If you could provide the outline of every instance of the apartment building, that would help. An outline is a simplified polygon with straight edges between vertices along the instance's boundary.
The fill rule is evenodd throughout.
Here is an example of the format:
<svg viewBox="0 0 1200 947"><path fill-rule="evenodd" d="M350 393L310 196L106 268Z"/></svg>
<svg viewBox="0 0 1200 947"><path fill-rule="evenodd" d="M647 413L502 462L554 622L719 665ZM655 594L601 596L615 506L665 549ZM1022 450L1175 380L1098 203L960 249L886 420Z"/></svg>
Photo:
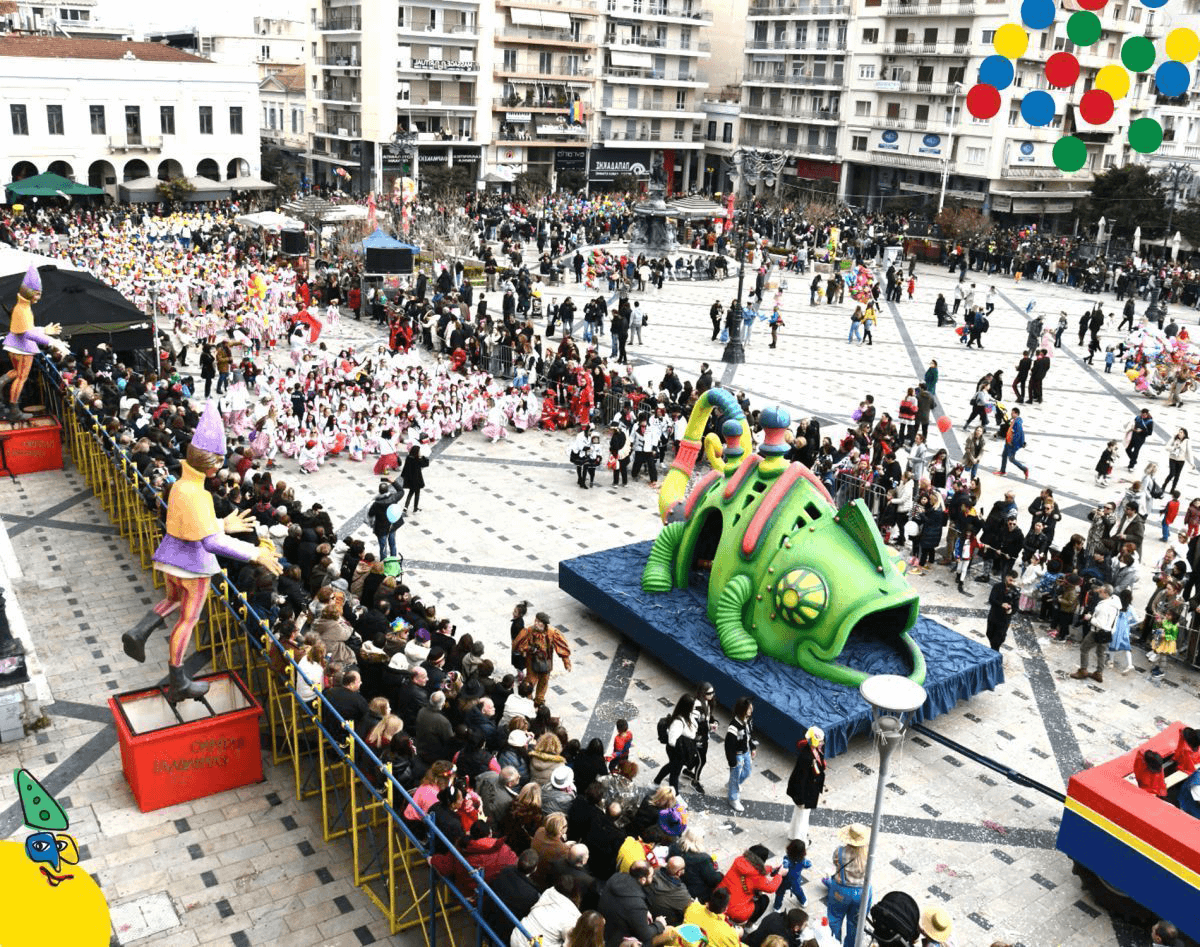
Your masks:
<svg viewBox="0 0 1200 947"><path fill-rule="evenodd" d="M655 152L661 152L669 191L686 191L702 180L704 140L702 99L707 83L700 73L700 64L712 54L708 35L714 18L699 0L604 0L602 73L599 79L599 126L589 168L589 184L602 189L621 173L635 173L651 166Z"/></svg>
<svg viewBox="0 0 1200 947"><path fill-rule="evenodd" d="M843 92L846 80L851 11L850 0L751 0L746 21L746 41L742 96L740 145L745 148L788 153L789 159L779 175L781 194L793 186L802 190L812 180L836 180L841 176L840 150L846 146L841 132Z"/></svg>
<svg viewBox="0 0 1200 947"><path fill-rule="evenodd" d="M1161 17L1135 0L1115 0L1098 12L1104 32L1091 47L1075 47L1067 37L1065 14L1045 31L1032 31L1029 49L1015 64L1015 81L1001 93L1001 110L992 120L975 120L965 110L965 92L977 81L980 62L993 52L994 31L1013 17L1008 4L968 0L862 0L848 37L852 50L844 99L841 196L849 203L873 208L896 198L920 198L936 210L944 176L946 200L1000 215L1064 222L1086 196L1095 173L1133 160L1123 133L1149 99L1150 74L1140 74L1108 123L1098 129L1076 119L1076 105L1102 66L1119 60L1120 45L1129 35L1161 36ZM1059 50L1075 54L1081 66L1080 77L1072 89L1050 89L1043 72L1046 59ZM1074 134L1087 144L1087 163L1078 173L1065 175L1054 166L1051 147L1064 134ZM1020 116L1021 100L1034 88L1049 91L1055 102L1055 117L1048 126L1032 128Z"/></svg>

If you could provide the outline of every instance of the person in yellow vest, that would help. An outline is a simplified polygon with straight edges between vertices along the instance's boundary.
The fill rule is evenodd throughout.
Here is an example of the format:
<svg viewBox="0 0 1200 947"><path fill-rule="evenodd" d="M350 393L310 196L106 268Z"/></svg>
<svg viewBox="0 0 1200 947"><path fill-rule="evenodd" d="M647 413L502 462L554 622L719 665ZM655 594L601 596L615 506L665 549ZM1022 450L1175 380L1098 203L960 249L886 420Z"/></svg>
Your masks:
<svg viewBox="0 0 1200 947"><path fill-rule="evenodd" d="M729 905L730 893L727 888L718 887L712 893L705 904L694 900L684 913L684 925L695 925L703 931L709 947L739 947L740 943L741 930L726 919L725 912Z"/></svg>

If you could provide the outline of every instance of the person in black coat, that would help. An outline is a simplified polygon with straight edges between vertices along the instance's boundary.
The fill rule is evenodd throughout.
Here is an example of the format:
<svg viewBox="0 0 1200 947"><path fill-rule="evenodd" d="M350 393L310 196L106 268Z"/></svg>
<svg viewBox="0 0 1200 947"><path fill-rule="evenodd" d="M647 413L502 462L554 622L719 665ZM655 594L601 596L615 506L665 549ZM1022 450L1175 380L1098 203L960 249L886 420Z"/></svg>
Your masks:
<svg viewBox="0 0 1200 947"><path fill-rule="evenodd" d="M766 915L752 932L744 935L741 940L743 947L761 947L766 938L772 935L782 937L790 947L800 947L804 930L808 922L808 914L803 910L796 907L786 912L774 912Z"/></svg>
<svg viewBox="0 0 1200 947"><path fill-rule="evenodd" d="M998 652L1007 636L1010 621L1018 606L1019 592L1016 583L1018 576L1015 571L1008 571L1005 575L1003 581L993 586L989 596L989 610L986 628L986 635L992 649Z"/></svg>
<svg viewBox="0 0 1200 947"><path fill-rule="evenodd" d="M515 925L503 911L499 904L507 908L515 918L525 918L541 896L541 892L529 878L538 864L538 855L534 850L528 849L519 855L516 865L503 869L488 885L496 896L496 902L489 898L481 899L481 915L501 943L508 944Z"/></svg>
<svg viewBox="0 0 1200 947"><path fill-rule="evenodd" d="M809 727L803 740L797 741L796 747L798 755L788 782L787 793L795 807L789 831L789 838L809 842L809 822L812 810L816 808L825 785L826 762L823 749L825 733L818 727Z"/></svg>
<svg viewBox="0 0 1200 947"><path fill-rule="evenodd" d="M404 463L400 479L402 487L408 491L404 503L404 508L406 512L411 500L414 514L419 511L419 498L425 483L422 470L429 465L429 459L420 456L420 445L413 445L410 449Z"/></svg>

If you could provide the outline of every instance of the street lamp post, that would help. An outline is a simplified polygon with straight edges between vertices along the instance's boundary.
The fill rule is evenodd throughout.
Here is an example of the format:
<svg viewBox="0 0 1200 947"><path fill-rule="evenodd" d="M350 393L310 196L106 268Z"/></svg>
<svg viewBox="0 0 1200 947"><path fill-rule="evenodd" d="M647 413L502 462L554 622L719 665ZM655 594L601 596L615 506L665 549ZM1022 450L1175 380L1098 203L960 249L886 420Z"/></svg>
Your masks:
<svg viewBox="0 0 1200 947"><path fill-rule="evenodd" d="M158 280L150 281L148 289L151 303L151 317L150 321L152 334L154 357L154 371L157 376L161 371L161 357L157 323L159 288Z"/></svg>
<svg viewBox="0 0 1200 947"><path fill-rule="evenodd" d="M1181 184L1186 184L1190 182L1193 176L1193 172L1190 166L1184 163L1171 163L1163 172L1163 177L1169 177L1172 181L1171 193L1166 230L1168 236L1172 231L1172 226L1178 190Z"/></svg>
<svg viewBox="0 0 1200 947"><path fill-rule="evenodd" d="M401 162L401 173L403 178L403 162L408 161L412 162L416 154L416 134L407 128L398 128L391 140L386 147L388 152L392 157L399 158ZM401 226L396 227L397 231L404 232L407 236L405 209L408 198L401 183Z"/></svg>
<svg viewBox="0 0 1200 947"><path fill-rule="evenodd" d="M742 197L744 185L748 183L756 186L760 180L769 188L774 187L787 157L785 153L738 148L726 162L726 171L737 178L736 193L738 200ZM740 230L735 229L735 242L739 259L737 297L731 304L727 319L729 338L722 356L722 361L730 365L745 362L744 344L742 338L742 302L744 287L746 244L750 229L748 208L743 214L742 226Z"/></svg>
<svg viewBox="0 0 1200 947"><path fill-rule="evenodd" d="M961 94L963 86L957 81L954 85L950 121L950 129L947 139L946 153L943 159L943 169L938 207L939 214L943 209L945 200L951 155L953 148L953 139L954 127L957 116L957 98Z"/></svg>
<svg viewBox="0 0 1200 947"><path fill-rule="evenodd" d="M908 717L924 705L926 698L926 689L907 678L897 675L875 675L864 681L860 687L860 694L871 707L872 719L872 731L878 748L880 763L862 895L860 902L854 947L863 947L865 928L877 841L880 831L881 813L889 762L894 751L902 744Z"/></svg>

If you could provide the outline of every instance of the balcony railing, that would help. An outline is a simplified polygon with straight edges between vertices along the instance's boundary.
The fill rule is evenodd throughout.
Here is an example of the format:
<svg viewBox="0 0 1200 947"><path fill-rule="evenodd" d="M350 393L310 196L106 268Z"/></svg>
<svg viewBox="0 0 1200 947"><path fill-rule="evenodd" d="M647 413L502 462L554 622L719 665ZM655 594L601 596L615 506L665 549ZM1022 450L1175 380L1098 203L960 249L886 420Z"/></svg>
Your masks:
<svg viewBox="0 0 1200 947"><path fill-rule="evenodd" d="M835 50L846 50L846 44L845 40L821 40L811 39L797 40L793 38L783 38L768 40L752 40L747 45L752 50L778 50L785 51L808 50L824 51Z"/></svg>
<svg viewBox="0 0 1200 947"><path fill-rule="evenodd" d="M927 16L971 16L975 14L976 9L974 0L943 0L939 2L927 0L908 2L904 0L888 0L885 8L888 15Z"/></svg>
<svg viewBox="0 0 1200 947"><path fill-rule="evenodd" d="M850 15L850 4L842 3L814 2L807 0L795 0L795 2L783 3L776 0L766 0L766 2L754 4L748 9L748 16L752 17L765 16L788 16L801 15L810 16L814 15L820 16Z"/></svg>
<svg viewBox="0 0 1200 947"><path fill-rule="evenodd" d="M416 34L436 36L474 36L478 34L478 26L471 24L458 24L448 27L430 26L429 22L411 23L398 25L397 31L407 34Z"/></svg>
<svg viewBox="0 0 1200 947"><path fill-rule="evenodd" d="M696 73L673 72L669 74L662 70L623 67L619 68L610 68L604 76L609 80L616 78L638 78L642 79L683 82L694 82L699 81Z"/></svg>
<svg viewBox="0 0 1200 947"><path fill-rule="evenodd" d="M495 33L497 40L532 41L537 41L559 43L572 43L586 45L595 45L595 34L581 35L577 37L568 30L552 29L525 29L514 27L507 27Z"/></svg>
<svg viewBox="0 0 1200 947"><path fill-rule="evenodd" d="M588 14L595 14L597 10L596 0L497 0L497 4L501 6L518 6L531 9L568 9L572 12L580 12Z"/></svg>
<svg viewBox="0 0 1200 947"><path fill-rule="evenodd" d="M641 16L655 18L669 18L684 19L695 22L704 22L711 23L713 19L713 12L680 5L674 5L662 3L640 3L635 1L632 8L625 8L618 11L614 14L623 18L631 16Z"/></svg>
<svg viewBox="0 0 1200 947"><path fill-rule="evenodd" d="M329 123L315 123L314 128L315 134L325 135L342 138L353 139L361 138L361 126L357 124Z"/></svg>
<svg viewBox="0 0 1200 947"><path fill-rule="evenodd" d="M361 63L356 59L344 56L334 56L330 57L317 57L316 60L317 65L325 67L348 68L361 68Z"/></svg>
<svg viewBox="0 0 1200 947"><path fill-rule="evenodd" d="M109 136L109 146L112 151L134 151L157 152L162 150L163 140L162 136L155 136L135 135L127 133L126 134Z"/></svg>
<svg viewBox="0 0 1200 947"><path fill-rule="evenodd" d="M342 102L361 103L361 92L342 89L323 89L317 91L316 96L319 101L326 102Z"/></svg>
<svg viewBox="0 0 1200 947"><path fill-rule="evenodd" d="M519 111L540 110L566 111L572 103L565 99L561 100L555 96L550 96L546 98L535 98L530 102L521 97L511 98L493 97L493 110ZM585 102L584 107L585 112L590 111L591 106Z"/></svg>
<svg viewBox="0 0 1200 947"><path fill-rule="evenodd" d="M675 130L669 134L663 131L655 132L649 130L641 131L631 134L626 131L615 131L603 136L606 140L663 142L670 141L691 141L683 131Z"/></svg>
<svg viewBox="0 0 1200 947"><path fill-rule="evenodd" d="M888 55L923 55L927 56L936 54L961 56L969 54L970 48L970 43L927 43L915 41L911 42L883 44L883 52Z"/></svg>
<svg viewBox="0 0 1200 947"><path fill-rule="evenodd" d="M798 86L842 87L843 81L843 76L810 76L776 71L771 73L757 74L753 73L747 74L743 80L745 84L780 84Z"/></svg>
<svg viewBox="0 0 1200 947"><path fill-rule="evenodd" d="M708 41L698 42L689 41L687 45L683 44L679 38L660 39L656 37L640 36L624 38L617 40L606 40L606 45L615 46L665 50L681 50L685 52L711 52L711 45Z"/></svg>
<svg viewBox="0 0 1200 947"><path fill-rule="evenodd" d="M339 15L330 15L318 23L318 29L322 31L361 31L361 13L348 13Z"/></svg>
<svg viewBox="0 0 1200 947"><path fill-rule="evenodd" d="M840 111L831 109L820 109L816 110L804 108L793 109L789 107L788 103L783 102L774 104L767 103L743 106L742 111L743 115L777 118L782 120L795 119L837 121L840 116Z"/></svg>
<svg viewBox="0 0 1200 947"><path fill-rule="evenodd" d="M948 129L949 123L939 119L931 118L910 118L906 116L894 117L883 115L877 115L866 118L858 117L853 121L859 125L866 123L875 128L923 131Z"/></svg>

